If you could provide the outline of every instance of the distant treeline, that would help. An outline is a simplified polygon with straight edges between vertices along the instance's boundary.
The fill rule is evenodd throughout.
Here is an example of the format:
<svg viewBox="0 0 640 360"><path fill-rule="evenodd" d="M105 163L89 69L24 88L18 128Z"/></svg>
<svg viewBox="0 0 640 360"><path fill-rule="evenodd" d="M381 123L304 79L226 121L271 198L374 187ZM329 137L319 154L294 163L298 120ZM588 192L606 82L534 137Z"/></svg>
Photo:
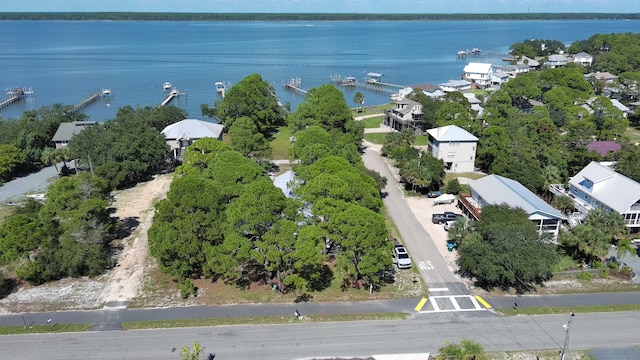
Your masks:
<svg viewBox="0 0 640 360"><path fill-rule="evenodd" d="M57 20L78 21L95 20L128 21L134 20L139 21L351 21L355 20L418 21L469 20L613 20L640 19L640 13L527 13L493 14L355 14L304 13L151 13L129 12L6 12L0 12L0 20Z"/></svg>

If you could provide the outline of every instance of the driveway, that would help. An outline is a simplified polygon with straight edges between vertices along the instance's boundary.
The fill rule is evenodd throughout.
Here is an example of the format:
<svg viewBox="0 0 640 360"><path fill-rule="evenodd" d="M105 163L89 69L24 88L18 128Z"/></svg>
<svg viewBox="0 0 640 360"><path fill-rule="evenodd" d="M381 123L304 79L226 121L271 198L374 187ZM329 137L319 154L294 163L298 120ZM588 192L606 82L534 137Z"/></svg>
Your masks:
<svg viewBox="0 0 640 360"><path fill-rule="evenodd" d="M58 178L58 173L54 165L43 169L38 172L19 178L13 180L6 183L0 187L0 204L5 203L10 203L18 201L25 195L36 193L44 193L49 185ZM60 169L64 164L61 163L56 166ZM73 166L70 162L67 166Z"/></svg>

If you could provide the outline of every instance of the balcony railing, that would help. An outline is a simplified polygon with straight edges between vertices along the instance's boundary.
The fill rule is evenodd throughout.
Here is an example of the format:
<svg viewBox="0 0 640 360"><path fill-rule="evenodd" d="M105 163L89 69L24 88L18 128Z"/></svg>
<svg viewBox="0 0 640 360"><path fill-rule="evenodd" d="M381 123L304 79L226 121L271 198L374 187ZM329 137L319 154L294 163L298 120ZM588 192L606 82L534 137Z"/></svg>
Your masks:
<svg viewBox="0 0 640 360"><path fill-rule="evenodd" d="M461 205L477 220L480 220L481 216L481 208L478 207L472 203L473 199L471 198L471 194L465 193L459 193L458 196L458 200Z"/></svg>

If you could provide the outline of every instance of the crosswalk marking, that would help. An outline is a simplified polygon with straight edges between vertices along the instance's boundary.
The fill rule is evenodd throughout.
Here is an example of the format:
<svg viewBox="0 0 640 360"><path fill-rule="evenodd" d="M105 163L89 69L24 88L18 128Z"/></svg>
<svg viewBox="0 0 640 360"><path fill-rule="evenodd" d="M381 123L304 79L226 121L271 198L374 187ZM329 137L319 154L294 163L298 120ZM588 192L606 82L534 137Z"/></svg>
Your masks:
<svg viewBox="0 0 640 360"><path fill-rule="evenodd" d="M422 298L415 310L420 313L452 312L475 311L484 311L491 309L491 305L479 296L465 295L451 295L449 296L431 296L428 298ZM448 300L452 307L451 309L447 307L443 308L438 304L438 300L446 302ZM428 309L424 310L425 305ZM461 306L461 301L462 303L464 307ZM470 303L471 307L468 306Z"/></svg>

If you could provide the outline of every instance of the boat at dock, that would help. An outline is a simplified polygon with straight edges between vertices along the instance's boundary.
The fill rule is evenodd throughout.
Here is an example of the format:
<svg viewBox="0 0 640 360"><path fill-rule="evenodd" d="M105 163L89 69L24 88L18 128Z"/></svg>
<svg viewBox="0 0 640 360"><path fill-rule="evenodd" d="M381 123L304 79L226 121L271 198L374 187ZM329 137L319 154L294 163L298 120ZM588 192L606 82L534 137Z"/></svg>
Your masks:
<svg viewBox="0 0 640 360"><path fill-rule="evenodd" d="M173 87L173 86L170 82L166 82L162 84L162 86L163 90L168 91L172 89Z"/></svg>
<svg viewBox="0 0 640 360"><path fill-rule="evenodd" d="M107 96L111 96L112 93L110 88L104 88L106 89L102 89L102 96L107 97Z"/></svg>
<svg viewBox="0 0 640 360"><path fill-rule="evenodd" d="M220 93L224 93L225 91L225 84L222 82L215 82L215 84L216 92Z"/></svg>
<svg viewBox="0 0 640 360"><path fill-rule="evenodd" d="M342 79L341 85L344 86L355 86L357 85L357 81L356 77L351 76L347 76Z"/></svg>

